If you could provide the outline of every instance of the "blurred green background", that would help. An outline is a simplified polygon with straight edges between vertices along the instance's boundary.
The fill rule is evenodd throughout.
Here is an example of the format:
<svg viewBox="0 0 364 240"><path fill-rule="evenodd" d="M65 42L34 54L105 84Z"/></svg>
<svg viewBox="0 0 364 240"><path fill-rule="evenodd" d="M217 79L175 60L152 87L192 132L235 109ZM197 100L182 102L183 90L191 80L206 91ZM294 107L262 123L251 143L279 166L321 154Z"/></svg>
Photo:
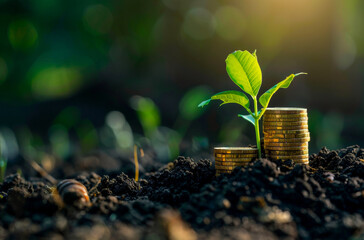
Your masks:
<svg viewBox="0 0 364 240"><path fill-rule="evenodd" d="M134 144L150 151L155 159L167 162L180 154L199 157L209 156L214 145L235 146L255 144L254 129L245 120L237 118L237 113L245 113L241 107L232 105L217 108L217 102L202 110L196 107L200 101L219 91L237 89L226 73L224 60L229 53L237 49L252 51L256 49L263 74L261 93L290 74L303 71L310 74L295 80L289 89L280 91L273 97L270 106L282 106L305 107L309 108L309 122L312 139L310 145L311 153L323 147L338 148L353 144L363 144L364 124L364 100L362 96L364 73L364 2L357 0L336 1L324 0L156 0L149 1L129 0L78 1L61 0L0 0L0 142L3 159L16 159L19 155L38 160L46 158L67 159L74 155L86 154L96 150L107 151L130 157Z"/></svg>

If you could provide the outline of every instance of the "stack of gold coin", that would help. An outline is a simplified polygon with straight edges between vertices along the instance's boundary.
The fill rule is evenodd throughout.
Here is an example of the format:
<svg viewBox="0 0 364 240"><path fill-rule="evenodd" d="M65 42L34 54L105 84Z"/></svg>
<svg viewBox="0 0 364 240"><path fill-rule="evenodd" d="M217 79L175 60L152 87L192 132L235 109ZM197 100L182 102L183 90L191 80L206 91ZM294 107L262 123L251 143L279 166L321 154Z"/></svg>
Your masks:
<svg viewBox="0 0 364 240"><path fill-rule="evenodd" d="M264 149L266 157L273 159L291 159L296 163L308 164L309 159L308 144L310 140L310 134L308 128L308 122L307 109L303 108L267 108L263 116Z"/></svg>
<svg viewBox="0 0 364 240"><path fill-rule="evenodd" d="M246 166L252 160L258 157L258 149L256 148L244 147L215 147L214 149L216 174L217 176L223 173L231 173L235 167L242 166Z"/></svg>

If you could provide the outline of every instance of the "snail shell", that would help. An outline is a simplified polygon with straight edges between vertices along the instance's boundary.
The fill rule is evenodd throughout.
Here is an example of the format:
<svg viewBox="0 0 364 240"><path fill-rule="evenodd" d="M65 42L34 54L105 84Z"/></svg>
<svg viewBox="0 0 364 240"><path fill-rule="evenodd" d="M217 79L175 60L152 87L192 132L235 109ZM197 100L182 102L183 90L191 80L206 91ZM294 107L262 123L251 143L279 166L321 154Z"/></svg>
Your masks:
<svg viewBox="0 0 364 240"><path fill-rule="evenodd" d="M76 180L72 179L66 179L61 181L57 184L57 185L56 189L59 195L63 202L67 204L71 204L75 202L76 201L80 201L86 203L90 201L86 187L81 183Z"/></svg>

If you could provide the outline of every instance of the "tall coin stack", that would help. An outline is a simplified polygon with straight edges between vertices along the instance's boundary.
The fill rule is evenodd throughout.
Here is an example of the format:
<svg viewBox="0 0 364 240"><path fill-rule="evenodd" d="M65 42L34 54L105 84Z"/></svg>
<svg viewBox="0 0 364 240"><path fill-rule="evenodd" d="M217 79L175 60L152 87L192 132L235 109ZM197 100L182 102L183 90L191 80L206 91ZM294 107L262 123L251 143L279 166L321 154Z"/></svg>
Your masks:
<svg viewBox="0 0 364 240"><path fill-rule="evenodd" d="M273 159L280 159L284 160L288 159L292 159L295 163L308 164L309 158L308 144L310 140L310 134L308 130L308 122L307 109L303 108L267 108L263 116L264 149L266 157Z"/></svg>
<svg viewBox="0 0 364 240"><path fill-rule="evenodd" d="M258 149L256 148L244 147L215 147L214 149L215 161L216 176L217 176L223 173L231 173L234 169L235 167L242 166L246 166L252 160L258 157Z"/></svg>

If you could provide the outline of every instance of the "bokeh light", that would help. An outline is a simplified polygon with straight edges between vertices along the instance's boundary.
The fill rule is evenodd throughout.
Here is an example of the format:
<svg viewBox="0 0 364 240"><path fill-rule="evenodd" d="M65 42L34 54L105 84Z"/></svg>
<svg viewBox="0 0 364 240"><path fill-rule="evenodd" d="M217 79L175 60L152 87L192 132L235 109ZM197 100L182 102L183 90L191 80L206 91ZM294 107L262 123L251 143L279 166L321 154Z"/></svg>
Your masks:
<svg viewBox="0 0 364 240"><path fill-rule="evenodd" d="M0 84L1 84L6 80L8 72L8 67L6 61L4 59L0 57Z"/></svg>
<svg viewBox="0 0 364 240"><path fill-rule="evenodd" d="M218 9L215 14L216 24L216 30L219 36L224 39L229 40L236 40L242 37L243 33L245 29L246 20L245 20L241 10L240 12L238 8L230 6L223 6Z"/></svg>
<svg viewBox="0 0 364 240"><path fill-rule="evenodd" d="M8 34L9 40L14 49L19 50L28 50L34 48L37 42L38 38L38 33L33 23L28 20L16 20L9 25Z"/></svg>
<svg viewBox="0 0 364 240"><path fill-rule="evenodd" d="M334 60L336 64L339 69L344 70L348 69L354 62L356 57L357 52L357 48L355 43L351 36L347 34L343 35L340 35L335 38L335 49L333 55L334 53Z"/></svg>
<svg viewBox="0 0 364 240"><path fill-rule="evenodd" d="M111 129L113 134L116 141L116 146L114 147L117 147L121 149L129 149L133 146L133 142L134 142L132 130L129 124L122 113L117 111L111 111L113 112L108 113L105 121L107 126ZM108 141L107 138L106 141Z"/></svg>
<svg viewBox="0 0 364 240"><path fill-rule="evenodd" d="M131 107L135 110L136 110L141 123L145 133L147 136L153 133L161 123L160 113L159 110L155 104L152 99L139 96L134 96L130 99Z"/></svg>
<svg viewBox="0 0 364 240"><path fill-rule="evenodd" d="M52 149L53 154L62 159L65 159L70 156L71 152L71 142L69 137L68 130L67 128L61 125L54 125L50 128L49 133L49 137Z"/></svg>
<svg viewBox="0 0 364 240"><path fill-rule="evenodd" d="M215 31L215 20L213 16L208 10L201 8L193 8L186 13L183 25L183 29L186 34L190 37L197 40L203 40L212 37Z"/></svg>
<svg viewBox="0 0 364 240"><path fill-rule="evenodd" d="M88 30L89 30L93 33L98 34L104 34L109 32L112 26L113 18L112 14L110 10L110 9L103 5L99 4L95 5L91 5L86 9L83 17L84 23Z"/></svg>
<svg viewBox="0 0 364 240"><path fill-rule="evenodd" d="M50 67L42 70L35 75L32 79L32 91L35 96L39 98L55 98L68 96L76 92L82 85L82 78L81 74L77 68L67 67Z"/></svg>

